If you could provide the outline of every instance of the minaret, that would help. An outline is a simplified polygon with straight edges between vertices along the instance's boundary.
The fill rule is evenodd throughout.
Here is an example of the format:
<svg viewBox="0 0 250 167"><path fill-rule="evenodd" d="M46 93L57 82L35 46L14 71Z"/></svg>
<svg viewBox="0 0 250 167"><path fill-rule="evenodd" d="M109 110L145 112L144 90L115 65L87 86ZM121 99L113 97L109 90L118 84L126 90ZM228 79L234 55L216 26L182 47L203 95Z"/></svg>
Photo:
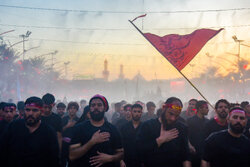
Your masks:
<svg viewBox="0 0 250 167"><path fill-rule="evenodd" d="M119 79L124 79L123 67L122 63L120 66L120 70Z"/></svg>
<svg viewBox="0 0 250 167"><path fill-rule="evenodd" d="M109 74L108 67L108 62L105 58L104 64L103 77L105 81L108 81Z"/></svg>

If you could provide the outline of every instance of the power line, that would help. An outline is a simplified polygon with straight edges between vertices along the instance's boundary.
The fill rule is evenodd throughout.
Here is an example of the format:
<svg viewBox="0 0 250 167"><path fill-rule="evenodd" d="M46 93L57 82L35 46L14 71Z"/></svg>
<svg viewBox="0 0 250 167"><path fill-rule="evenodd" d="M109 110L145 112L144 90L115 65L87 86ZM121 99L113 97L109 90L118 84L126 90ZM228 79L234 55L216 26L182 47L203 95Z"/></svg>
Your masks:
<svg viewBox="0 0 250 167"><path fill-rule="evenodd" d="M29 38L29 40L40 40L52 42L56 42L67 43L84 44L89 44L93 45L91 44L98 45L144 45L146 44L126 43L120 43L104 42L106 43L102 42L89 42L73 41L59 40L51 39L35 38ZM5 37L14 38L18 38L20 37L10 36L6 36Z"/></svg>
<svg viewBox="0 0 250 167"><path fill-rule="evenodd" d="M149 13L153 14L164 13L193 13L216 12L234 11L245 10L250 10L250 8L239 8L227 9L203 10L195 10L177 11L148 11L144 12L138 11L107 11L89 10L82 10L68 9L64 9L48 8L30 7L23 6L5 5L0 5L0 7L11 8L25 9L32 10L52 11L63 12L69 12L86 13L103 13L120 14L129 14L127 13L134 14Z"/></svg>
<svg viewBox="0 0 250 167"><path fill-rule="evenodd" d="M134 31L133 29L119 28L87 28L69 27L61 27L45 26L41 26L25 25L7 24L0 24L0 26L14 27L25 28L30 28L45 29L49 29L66 30L71 30L88 31ZM144 29L144 31L145 31L160 30L158 31L167 30L184 29L193 29L202 28L200 27L178 27L174 28L158 28ZM250 27L250 24L246 25L242 25L228 26L227 25L221 26L201 27L204 28L227 28L244 27Z"/></svg>
<svg viewBox="0 0 250 167"><path fill-rule="evenodd" d="M67 43L78 44L82 44L99 45L122 45L135 46L133 45L140 46L144 46L149 44L146 43L120 43L116 42L118 43L110 42L90 42L74 41L59 40L53 39L33 38L29 38L29 40L41 40L51 42ZM235 42L231 42L227 41L229 42L221 42L207 43L208 45L221 44L231 44ZM19 39L19 37L13 36L6 36L4 37ZM250 41L246 41L244 42L248 42Z"/></svg>
<svg viewBox="0 0 250 167"><path fill-rule="evenodd" d="M74 27L76 28L70 27L61 27L45 26L39 26L27 25L23 25L7 24L0 24L0 26L16 27L29 28L47 29L54 29L69 30L75 30L90 31L100 31L98 30L105 31L124 31L122 30L128 31L126 30L131 30L133 29L128 29L116 28L118 29L114 28L82 28Z"/></svg>

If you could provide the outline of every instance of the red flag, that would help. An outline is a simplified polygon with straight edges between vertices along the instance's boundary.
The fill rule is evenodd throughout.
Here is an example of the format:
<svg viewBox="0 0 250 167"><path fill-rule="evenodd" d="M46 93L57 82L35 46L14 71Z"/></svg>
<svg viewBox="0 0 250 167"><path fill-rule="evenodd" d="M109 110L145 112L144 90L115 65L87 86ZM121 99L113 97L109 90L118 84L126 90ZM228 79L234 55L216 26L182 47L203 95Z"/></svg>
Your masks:
<svg viewBox="0 0 250 167"><path fill-rule="evenodd" d="M163 55L166 59L180 71L191 61L207 42L221 31L222 29L215 31L217 30L205 29L199 29L190 34L184 35L172 34L161 37L158 36L150 33L144 33L145 38Z"/></svg>
<svg viewBox="0 0 250 167"><path fill-rule="evenodd" d="M141 15L133 19L132 22L133 22L137 19L143 17L144 17L148 14L143 14L145 15Z"/></svg>

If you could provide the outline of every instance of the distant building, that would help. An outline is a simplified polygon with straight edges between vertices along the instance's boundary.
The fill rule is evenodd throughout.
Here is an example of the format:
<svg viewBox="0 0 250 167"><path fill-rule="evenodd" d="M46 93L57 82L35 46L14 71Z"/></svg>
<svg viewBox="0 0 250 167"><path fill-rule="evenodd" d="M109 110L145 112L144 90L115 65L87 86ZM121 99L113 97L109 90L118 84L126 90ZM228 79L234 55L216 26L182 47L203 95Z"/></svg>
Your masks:
<svg viewBox="0 0 250 167"><path fill-rule="evenodd" d="M108 62L105 58L104 64L103 77L105 81L108 81L109 75L108 66Z"/></svg>

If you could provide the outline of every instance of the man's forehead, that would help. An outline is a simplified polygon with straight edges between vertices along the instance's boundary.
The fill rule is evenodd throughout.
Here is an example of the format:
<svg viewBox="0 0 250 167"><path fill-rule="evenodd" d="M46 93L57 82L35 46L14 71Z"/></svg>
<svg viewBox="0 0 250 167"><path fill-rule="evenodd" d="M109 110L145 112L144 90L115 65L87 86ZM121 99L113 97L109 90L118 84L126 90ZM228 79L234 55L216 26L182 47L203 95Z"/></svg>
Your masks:
<svg viewBox="0 0 250 167"><path fill-rule="evenodd" d="M136 107L134 108L132 109L137 111L138 110L142 111L140 110L143 110L139 107Z"/></svg>
<svg viewBox="0 0 250 167"><path fill-rule="evenodd" d="M95 100L94 98L91 102L91 104L96 103L103 103L102 100L101 100L97 98Z"/></svg>
<svg viewBox="0 0 250 167"><path fill-rule="evenodd" d="M189 104L196 104L196 101L190 101Z"/></svg>
<svg viewBox="0 0 250 167"><path fill-rule="evenodd" d="M176 105L181 107L181 103L180 102L176 100L177 101L174 101L170 104Z"/></svg>
<svg viewBox="0 0 250 167"><path fill-rule="evenodd" d="M208 107L208 104L203 104L202 107Z"/></svg>
<svg viewBox="0 0 250 167"><path fill-rule="evenodd" d="M227 104L223 102L221 102L217 105L220 106L227 106Z"/></svg>
<svg viewBox="0 0 250 167"><path fill-rule="evenodd" d="M244 111L236 110L235 110L231 112L230 115L231 116L238 116L243 117L241 116L246 117L246 115Z"/></svg>

